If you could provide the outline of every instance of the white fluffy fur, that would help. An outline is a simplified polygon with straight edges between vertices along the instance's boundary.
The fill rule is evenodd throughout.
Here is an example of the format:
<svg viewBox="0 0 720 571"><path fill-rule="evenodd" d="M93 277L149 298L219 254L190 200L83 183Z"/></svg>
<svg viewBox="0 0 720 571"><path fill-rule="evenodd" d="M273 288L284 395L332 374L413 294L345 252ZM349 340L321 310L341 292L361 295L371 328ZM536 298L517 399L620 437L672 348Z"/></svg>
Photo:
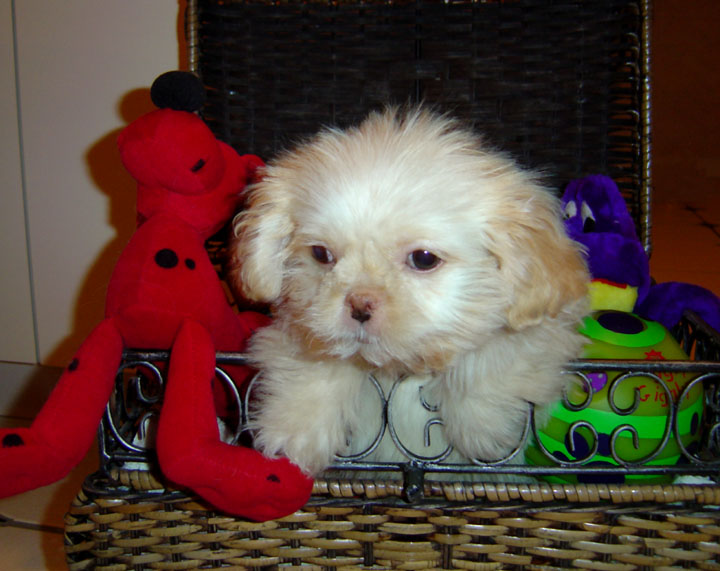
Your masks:
<svg viewBox="0 0 720 571"><path fill-rule="evenodd" d="M273 303L276 321L255 335L250 354L263 372L255 421L257 445L269 456L285 455L310 474L319 474L337 454L358 448L347 442L368 440L376 432L377 410L368 405L367 373L373 373L387 392L396 378L407 374L406 384L422 385L439 407L445 437L463 456L497 460L517 446L529 402L544 405L560 397L564 383L560 368L580 351L583 341L575 329L586 310L587 271L577 246L565 236L556 199L507 158L486 148L476 135L449 119L418 109L402 112L392 109L370 115L359 127L344 131L329 129L268 165L263 180L250 191L248 208L235 219L235 282L249 299ZM406 262L415 250L431 251L443 261L431 271L417 271ZM423 426L427 418L408 405L407 411L393 412L409 426ZM363 324L351 316L351 305L369 307L372 317ZM312 255L312 246L321 246L332 252L332 263L319 263ZM395 460L383 445L374 454L376 460Z"/></svg>

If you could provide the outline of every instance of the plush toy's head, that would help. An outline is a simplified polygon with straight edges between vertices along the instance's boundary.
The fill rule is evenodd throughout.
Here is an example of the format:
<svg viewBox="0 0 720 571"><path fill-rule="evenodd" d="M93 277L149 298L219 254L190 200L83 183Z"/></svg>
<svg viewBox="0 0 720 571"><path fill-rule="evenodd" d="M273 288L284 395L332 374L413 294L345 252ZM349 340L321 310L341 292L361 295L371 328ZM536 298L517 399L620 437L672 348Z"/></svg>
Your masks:
<svg viewBox="0 0 720 571"><path fill-rule="evenodd" d="M204 102L204 87L194 75L186 72L169 72L157 78L151 89L151 96L158 109L136 120L123 130L118 139L121 160L128 171L138 182L137 210L139 224L151 216L160 212L171 213L191 224L204 236L210 236L220 228L238 208L242 198L240 192L251 179L262 161L253 155L238 156L227 144L217 140L203 120L194 113Z"/></svg>
<svg viewBox="0 0 720 571"><path fill-rule="evenodd" d="M584 246L588 264L592 277L600 282L623 286L629 286L637 290L637 301L642 300L647 295L650 283L649 260L639 239L625 201L613 180L603 175L594 175L581 179L573 180L567 187L562 199L565 216L566 229L570 237Z"/></svg>
<svg viewBox="0 0 720 571"><path fill-rule="evenodd" d="M566 188L563 198L563 205L566 217L566 227L571 235L581 235L593 233L609 233L621 235L630 240L638 240L633 219L630 215L625 201L614 182L611 178L601 175L592 175L585 178L572 180Z"/></svg>

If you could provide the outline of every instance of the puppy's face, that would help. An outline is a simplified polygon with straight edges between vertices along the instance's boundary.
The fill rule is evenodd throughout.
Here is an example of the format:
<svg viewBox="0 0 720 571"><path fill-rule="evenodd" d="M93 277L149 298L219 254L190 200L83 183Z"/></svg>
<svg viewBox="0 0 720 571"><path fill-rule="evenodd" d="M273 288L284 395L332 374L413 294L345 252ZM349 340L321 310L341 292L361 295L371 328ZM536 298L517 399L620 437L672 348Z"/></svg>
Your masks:
<svg viewBox="0 0 720 571"><path fill-rule="evenodd" d="M251 191L248 208L236 221L235 279L249 299L274 302L278 318L301 338L308 352L345 359L359 358L371 365L415 372L445 368L457 354L475 349L490 335L526 327L562 313L564 306L584 296L587 275L578 252L562 232L556 202L506 159L484 149L473 135L456 127L452 122L420 111L401 116L391 111L372 115L358 128L346 132L328 131L268 167L262 182Z"/></svg>

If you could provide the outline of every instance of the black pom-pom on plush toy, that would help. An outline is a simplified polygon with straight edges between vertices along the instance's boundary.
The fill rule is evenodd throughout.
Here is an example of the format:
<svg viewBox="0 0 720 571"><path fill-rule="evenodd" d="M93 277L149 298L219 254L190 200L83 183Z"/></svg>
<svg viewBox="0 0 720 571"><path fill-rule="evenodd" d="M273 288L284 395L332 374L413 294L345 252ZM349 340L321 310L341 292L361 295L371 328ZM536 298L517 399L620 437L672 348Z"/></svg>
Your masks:
<svg viewBox="0 0 720 571"><path fill-rule="evenodd" d="M171 109L179 111L187 111L191 112L200 110L205 102L205 89L199 78L192 73L183 71L169 71L157 77L151 87L150 93L153 104L161 109Z"/></svg>

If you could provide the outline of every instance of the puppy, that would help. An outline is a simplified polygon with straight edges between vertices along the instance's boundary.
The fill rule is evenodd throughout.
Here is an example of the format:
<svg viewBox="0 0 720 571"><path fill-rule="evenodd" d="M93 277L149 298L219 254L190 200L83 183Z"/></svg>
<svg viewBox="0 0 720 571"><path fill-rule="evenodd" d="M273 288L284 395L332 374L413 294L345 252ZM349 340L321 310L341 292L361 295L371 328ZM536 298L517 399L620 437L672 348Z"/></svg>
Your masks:
<svg viewBox="0 0 720 571"><path fill-rule="evenodd" d="M397 461L414 454L421 458L471 458L496 461L516 449L526 423L529 402L541 406L560 399L565 382L560 369L579 353L584 342L576 327L587 310L586 289L589 277L578 246L564 234L558 201L527 172L502 155L487 148L477 136L446 117L416 108L372 113L360 126L344 131L330 128L268 165L260 182L250 190L247 207L235 220L233 280L247 299L273 303L275 321L254 336L248 353L261 372L252 424L256 445L268 456L285 455L312 476L321 473L338 454L360 454L368 460ZM386 400L388 413L399 424L388 434L380 425Z"/></svg>

